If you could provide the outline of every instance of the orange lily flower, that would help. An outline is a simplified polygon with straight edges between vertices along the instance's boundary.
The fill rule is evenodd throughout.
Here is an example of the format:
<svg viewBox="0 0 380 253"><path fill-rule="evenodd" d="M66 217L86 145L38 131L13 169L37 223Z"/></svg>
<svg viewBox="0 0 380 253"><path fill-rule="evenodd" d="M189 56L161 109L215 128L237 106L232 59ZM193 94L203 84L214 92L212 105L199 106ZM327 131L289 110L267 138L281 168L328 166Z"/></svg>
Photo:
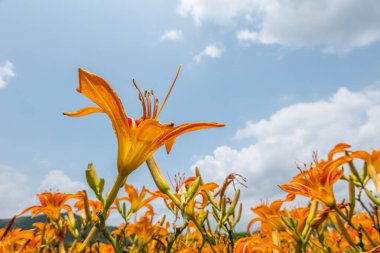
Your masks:
<svg viewBox="0 0 380 253"><path fill-rule="evenodd" d="M112 246L112 245L104 243L94 243L93 245L89 246L87 246L84 252L87 253L100 253L98 252L105 253L113 253L115 252ZM73 246L75 246L73 250L70 252L78 252L82 245L82 243L78 243Z"/></svg>
<svg viewBox="0 0 380 253"><path fill-rule="evenodd" d="M126 192L128 196L124 197L118 198L119 202L121 200L125 200L129 202L130 202L130 212L133 213L137 212L139 210L143 207L145 207L149 209L149 210L153 212L153 207L148 203L150 202L156 198L158 197L156 196L151 196L147 198L145 198L147 192L150 192L143 185L143 187L140 193L139 193L137 189L131 185L127 184L125 184L125 192Z"/></svg>
<svg viewBox="0 0 380 253"><path fill-rule="evenodd" d="M141 216L138 222L132 223L127 225L124 231L125 235L131 237L132 235L135 236L134 242L138 252L140 252L153 240L160 240L160 238L165 237L169 234L166 228L162 226L164 219L154 224L151 216L152 212L148 211L145 215ZM119 233L122 231L118 231L115 233ZM131 252L135 252L132 249Z"/></svg>
<svg viewBox="0 0 380 253"><path fill-rule="evenodd" d="M247 227L247 231L249 231L250 227L256 222L261 221L262 223L262 230L265 230L267 232L271 230L272 229L279 231L281 231L285 230L285 225L282 220L280 216L284 213L280 209L284 202L289 202L294 200L296 195L292 194L288 194L285 200L277 200L273 201L270 205L268 204L262 204L256 207L251 209L258 217L255 218L250 221Z"/></svg>
<svg viewBox="0 0 380 253"><path fill-rule="evenodd" d="M189 201L186 207L186 214L190 215L194 214L195 209L204 209L209 203L205 191L209 191L213 192L218 186L215 182L209 182L211 183L206 183L199 186L197 190ZM189 188L193 185L197 177L190 177L185 179L179 176L176 183L174 196L179 200L182 204L186 202L186 197L188 193ZM158 191L155 192L151 192L153 195L161 197L165 202L167 206L171 211L175 213L179 211L174 203L169 196ZM201 196L202 200L197 202L196 198L197 196Z"/></svg>
<svg viewBox="0 0 380 253"><path fill-rule="evenodd" d="M373 181L376 189L376 193L380 195L380 180L378 176L380 172L380 150L373 150L371 154L365 151L359 151L361 150L353 152L352 152L351 156L355 158L358 158L364 160L367 164L368 171L369 175Z"/></svg>
<svg viewBox="0 0 380 253"><path fill-rule="evenodd" d="M365 249L371 249L376 245L380 245L380 236L373 223L371 219L368 215L368 214L364 212L357 213L359 214L353 216L352 221L357 227L361 227L363 232L365 231L363 238L363 242L365 247Z"/></svg>
<svg viewBox="0 0 380 253"><path fill-rule="evenodd" d="M0 228L0 252L19 252L19 251L23 246L23 245L27 243L34 238L34 234L33 230L21 230L21 228L17 228L13 230L9 231L4 236L5 230L3 227L1 230Z"/></svg>
<svg viewBox="0 0 380 253"><path fill-rule="evenodd" d="M33 217L40 213L44 213L50 220L57 222L60 218L61 210L63 209L67 211L67 212L71 212L72 210L70 206L64 203L70 199L74 197L74 195L57 192L57 193L46 192L41 194L37 194L38 197L41 205L39 206L33 206L26 209L19 214L17 215L19 216L27 212L32 211L32 217Z"/></svg>
<svg viewBox="0 0 380 253"><path fill-rule="evenodd" d="M337 167L320 169L319 167L315 166L306 171L303 171L293 178L293 180L287 184L281 185L280 186L281 189L287 192L304 196L311 198L311 201L315 199L323 203L329 207L333 207L336 203L332 187L335 182L340 179L343 174L343 171Z"/></svg>
<svg viewBox="0 0 380 253"><path fill-rule="evenodd" d="M282 252L280 247L271 242L269 237L263 238L262 238L260 234L256 233L257 234L253 234L249 237L242 238L235 242L235 248L234 252L237 253L259 253L274 252L275 250L278 252Z"/></svg>
<svg viewBox="0 0 380 253"><path fill-rule="evenodd" d="M101 201L97 200L93 200L89 199L88 202L88 206L90 213L91 214L86 214L85 209L86 211L85 203L85 199L86 195L87 194L82 191L75 193L75 198L79 199L78 200L75 204L74 206L80 211L84 214L82 215L91 215L91 217L87 217L93 221L93 222L97 222L99 219L97 213L103 210L103 205ZM110 211L108 209L107 214L108 216L110 212Z"/></svg>
<svg viewBox="0 0 380 253"><path fill-rule="evenodd" d="M225 124L210 122L186 123L175 127L173 123L162 124L157 120L179 74L179 70L162 105L158 109L158 100L151 92L145 92L145 97L135 83L135 85L139 93L139 98L142 104L143 110L143 114L138 120L127 116L121 101L109 84L102 78L83 69L79 69L79 88L76 90L98 105L87 107L72 113L66 112L64 114L69 116L78 117L85 116L94 113L103 113L107 114L111 121L117 137L118 145L118 156L117 163L119 175L118 181L120 187L124 184L126 177L150 157L159 148L165 144L168 154L177 137L188 132L203 129L215 127L221 127ZM151 97L153 97L153 105Z"/></svg>
<svg viewBox="0 0 380 253"><path fill-rule="evenodd" d="M296 176L287 184L278 186L283 190L287 192L308 197L312 200L316 200L324 204L329 207L334 207L336 203L333 191L333 185L342 177L343 173L342 165L352 160L352 158L347 156L342 156L333 160L334 154L341 152L343 152L348 145L344 144L338 144L328 155L328 160L315 161L315 165L311 166L308 170L301 172Z"/></svg>
<svg viewBox="0 0 380 253"><path fill-rule="evenodd" d="M293 227L289 227L289 225L285 225L285 232L281 232L281 237L288 237L287 241L294 241L297 245L297 243L301 243L302 239L301 235L303 232L305 228L306 224L310 211L310 207L300 207L298 208L294 208L287 212L287 215L284 215L282 219L284 219L284 223L292 224L292 223L296 225Z"/></svg>
<svg viewBox="0 0 380 253"><path fill-rule="evenodd" d="M40 244L43 240L46 244L49 244L55 241L56 236L56 232L54 228L53 224L49 223L38 222L34 223L33 222L33 227L35 227L36 231L37 231L35 237L40 239ZM43 246L42 245L38 245L41 246Z"/></svg>

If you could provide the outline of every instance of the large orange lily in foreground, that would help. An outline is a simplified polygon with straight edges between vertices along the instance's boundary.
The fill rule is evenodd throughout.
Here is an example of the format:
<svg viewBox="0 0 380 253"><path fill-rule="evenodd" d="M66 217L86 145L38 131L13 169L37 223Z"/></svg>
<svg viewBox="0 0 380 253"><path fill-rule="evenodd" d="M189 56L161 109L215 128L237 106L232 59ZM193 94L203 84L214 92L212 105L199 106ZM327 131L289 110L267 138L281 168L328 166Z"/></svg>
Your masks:
<svg viewBox="0 0 380 253"><path fill-rule="evenodd" d="M133 82L139 94L139 99L142 105L143 113L141 117L135 120L127 115L120 99L108 83L102 78L83 69L79 69L79 87L77 91L93 101L98 106L89 106L72 113L66 112L64 114L69 116L78 117L85 116L94 113L103 113L107 114L111 121L117 137L118 145L118 155L117 159L118 175L113 187L107 197L104 211L108 210L117 195L119 188L123 186L129 174L139 167L145 161L152 156L155 151L163 145L165 145L168 153L169 153L177 137L188 132L202 129L225 126L223 124L212 122L207 122L187 123L177 126L172 123L162 124L158 121L158 117L161 112L164 105L167 100L180 72L180 67L165 99L160 107L158 107L159 103L153 92L148 92L142 93L134 81Z"/></svg>
<svg viewBox="0 0 380 253"><path fill-rule="evenodd" d="M145 92L144 96L135 83L143 109L143 114L140 118L135 120L127 115L120 99L108 83L102 78L83 69L79 69L79 87L77 91L93 101L98 106L90 106L71 113L65 111L65 115L76 117L85 116L94 113L106 113L111 121L117 137L118 145L118 159L117 161L119 176L125 178L151 156L159 148L165 144L168 154L178 136L188 132L203 129L224 126L224 124L209 122L186 123L175 127L173 123L162 124L157 120L179 74L179 70L162 105L158 108L158 100L151 92Z"/></svg>

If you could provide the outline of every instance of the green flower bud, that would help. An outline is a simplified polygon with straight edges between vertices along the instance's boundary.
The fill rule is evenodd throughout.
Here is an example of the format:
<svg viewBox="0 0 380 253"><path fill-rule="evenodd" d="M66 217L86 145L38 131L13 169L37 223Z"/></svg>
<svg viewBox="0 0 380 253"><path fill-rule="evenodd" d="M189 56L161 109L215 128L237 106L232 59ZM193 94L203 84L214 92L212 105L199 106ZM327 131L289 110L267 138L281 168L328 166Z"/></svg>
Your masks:
<svg viewBox="0 0 380 253"><path fill-rule="evenodd" d="M163 193L167 193L170 189L170 187L166 180L162 174L156 163L152 157L151 157L146 160L146 162L147 164L154 181L158 189Z"/></svg>
<svg viewBox="0 0 380 253"><path fill-rule="evenodd" d="M198 189L200 185L200 177L197 177L186 193L185 195L186 201L187 204L194 196L197 192Z"/></svg>
<svg viewBox="0 0 380 253"><path fill-rule="evenodd" d="M96 173L95 169L92 163L90 163L89 165L88 163L88 168L86 170L86 179L88 184L93 191L97 194L98 194L98 188L99 180Z"/></svg>

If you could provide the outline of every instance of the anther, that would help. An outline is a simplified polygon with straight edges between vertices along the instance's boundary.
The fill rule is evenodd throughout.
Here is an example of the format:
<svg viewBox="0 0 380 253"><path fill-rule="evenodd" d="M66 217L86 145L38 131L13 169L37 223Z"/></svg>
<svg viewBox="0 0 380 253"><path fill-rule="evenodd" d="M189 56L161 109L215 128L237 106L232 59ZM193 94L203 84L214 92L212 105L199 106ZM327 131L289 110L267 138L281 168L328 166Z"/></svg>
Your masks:
<svg viewBox="0 0 380 253"><path fill-rule="evenodd" d="M149 118L151 118L151 114L152 110L151 105L150 93L146 91L145 92L145 96L147 103L147 118L151 119Z"/></svg>
<svg viewBox="0 0 380 253"><path fill-rule="evenodd" d="M142 118L145 119L146 119L146 107L145 103L144 98L141 91L137 85L134 79L132 81L137 90L138 90L139 94L139 100L141 101L143 109L143 114Z"/></svg>

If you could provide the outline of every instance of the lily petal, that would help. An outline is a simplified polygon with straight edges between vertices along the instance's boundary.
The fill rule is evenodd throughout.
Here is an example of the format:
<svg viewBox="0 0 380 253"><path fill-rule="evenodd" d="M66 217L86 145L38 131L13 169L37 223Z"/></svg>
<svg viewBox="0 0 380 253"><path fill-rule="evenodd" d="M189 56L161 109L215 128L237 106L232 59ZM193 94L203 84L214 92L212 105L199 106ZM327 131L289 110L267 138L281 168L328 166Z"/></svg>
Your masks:
<svg viewBox="0 0 380 253"><path fill-rule="evenodd" d="M160 142L162 143L166 143L172 139L189 132L204 129L218 127L222 127L226 125L224 124L213 122L198 122L196 123L185 123L179 126L175 127L169 132L164 135L160 138Z"/></svg>
<svg viewBox="0 0 380 253"><path fill-rule="evenodd" d="M117 95L108 83L102 78L94 74L80 68L79 69L79 79L80 83L79 88L76 90L87 97L100 107L110 118L117 135L120 137L125 134L128 127L127 118L122 103Z"/></svg>
<svg viewBox="0 0 380 253"><path fill-rule="evenodd" d="M64 112L63 114L67 116L75 117L79 117L86 116L90 114L99 113L104 113L103 109L99 107L94 106L90 106L78 110L74 112Z"/></svg>

